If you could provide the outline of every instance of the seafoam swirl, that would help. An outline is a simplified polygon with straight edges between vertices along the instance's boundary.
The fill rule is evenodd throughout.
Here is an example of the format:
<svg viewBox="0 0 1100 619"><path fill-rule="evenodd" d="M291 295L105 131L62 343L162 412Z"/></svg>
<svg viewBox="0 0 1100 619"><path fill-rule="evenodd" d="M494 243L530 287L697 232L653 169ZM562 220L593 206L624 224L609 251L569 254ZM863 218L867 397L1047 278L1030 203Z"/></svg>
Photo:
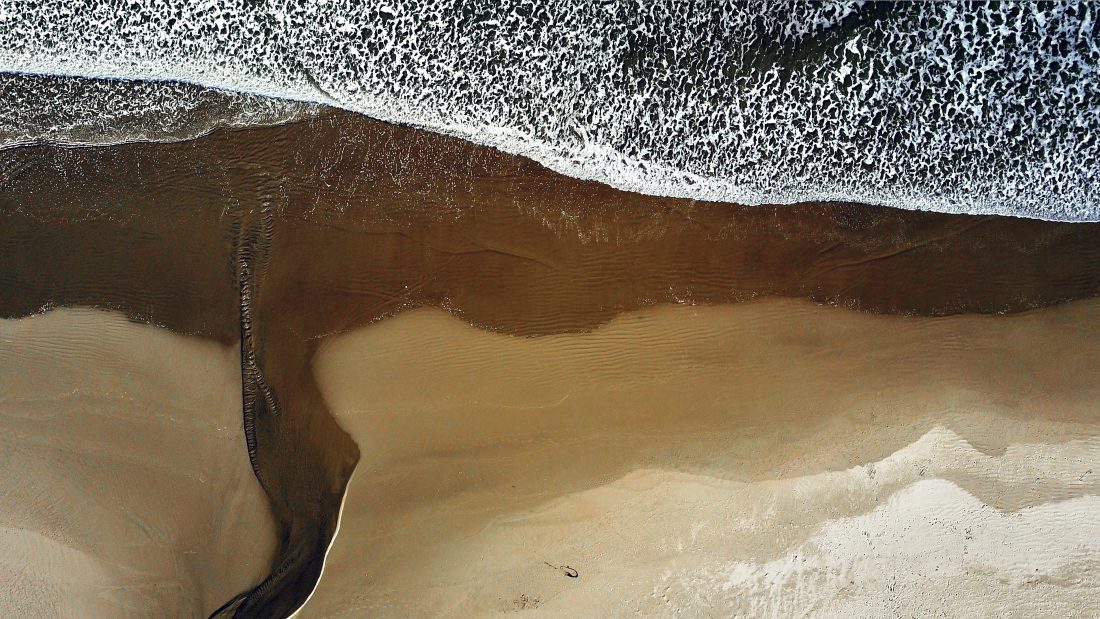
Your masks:
<svg viewBox="0 0 1100 619"><path fill-rule="evenodd" d="M47 0L28 7L15 0L0 0L0 69L14 72L192 82L229 90L335 105L389 121L411 124L527 155L562 173L648 193L755 204L823 200L866 202L911 209L1011 215L1073 221L1100 220L1098 173L1100 166L1100 46L1097 42L1098 7L1085 3L976 5L755 2L508 0L497 2L397 0L369 4L350 0L176 2L152 1ZM59 96L48 104L65 111L73 100Z"/></svg>

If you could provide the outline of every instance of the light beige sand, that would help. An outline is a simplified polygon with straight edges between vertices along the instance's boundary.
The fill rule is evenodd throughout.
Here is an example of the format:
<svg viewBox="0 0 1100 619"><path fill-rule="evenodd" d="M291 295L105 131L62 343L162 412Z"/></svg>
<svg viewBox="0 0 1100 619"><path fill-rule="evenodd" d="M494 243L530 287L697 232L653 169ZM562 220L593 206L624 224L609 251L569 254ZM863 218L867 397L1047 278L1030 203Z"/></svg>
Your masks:
<svg viewBox="0 0 1100 619"><path fill-rule="evenodd" d="M117 313L85 309L67 309L0 323L0 616L15 617L203 617L236 594L259 583L269 569L275 543L274 525L266 499L250 468L242 430L239 353L236 349L130 322Z"/></svg>
<svg viewBox="0 0 1100 619"><path fill-rule="evenodd" d="M481 616L525 611L537 616L741 616L931 614L1089 614L1100 605L1100 344L1100 300L1011 316L889 317L775 299L720 307L661 306L623 315L590 334L520 338L479 331L438 310L416 310L331 340L319 351L314 368L327 402L363 450L321 581L299 616Z"/></svg>

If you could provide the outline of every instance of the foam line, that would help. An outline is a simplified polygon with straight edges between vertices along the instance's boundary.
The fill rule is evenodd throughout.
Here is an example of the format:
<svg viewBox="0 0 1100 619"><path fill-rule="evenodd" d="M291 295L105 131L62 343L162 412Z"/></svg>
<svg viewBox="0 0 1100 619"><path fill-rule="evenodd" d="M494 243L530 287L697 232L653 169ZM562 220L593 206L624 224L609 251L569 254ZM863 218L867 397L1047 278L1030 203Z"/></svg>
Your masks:
<svg viewBox="0 0 1100 619"><path fill-rule="evenodd" d="M257 5L243 1L172 3L159 1L49 0L27 7L15 0L0 0L0 69L25 73L181 81L234 91L334 105L378 118L446 133L535 159L562 173L644 193L752 204L823 200L865 202L912 209L1078 221L1100 221L1100 82L1097 7L1087 3L962 6L943 3L886 4L771 2L746 3L512 0L483 6L461 1L394 0L367 6L357 0L280 1ZM61 109L73 102L59 99L50 103Z"/></svg>

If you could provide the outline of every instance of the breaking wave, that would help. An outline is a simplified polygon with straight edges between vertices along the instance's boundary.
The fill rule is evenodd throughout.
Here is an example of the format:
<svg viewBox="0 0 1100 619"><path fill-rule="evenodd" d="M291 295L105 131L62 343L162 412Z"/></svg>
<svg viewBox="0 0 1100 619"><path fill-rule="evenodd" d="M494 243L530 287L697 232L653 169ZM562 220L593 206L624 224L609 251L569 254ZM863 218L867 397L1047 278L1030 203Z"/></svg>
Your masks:
<svg viewBox="0 0 1100 619"><path fill-rule="evenodd" d="M229 0L177 3L164 0L46 0L28 7L17 0L0 0L0 70L36 74L183 81L227 90L337 106L385 120L427 128L534 158L561 173L647 193L752 204L828 200L874 203L909 209L1010 215L1072 221L1100 220L1100 87L1097 7L1087 3L970 5L931 3L891 4L782 2L510 0L484 4L457 0L392 0L365 7L359 0ZM64 114L74 99L49 93L52 100L32 102ZM278 101L267 111L276 119L297 114ZM64 122L42 139L66 141ZM92 108L115 105L109 97Z"/></svg>

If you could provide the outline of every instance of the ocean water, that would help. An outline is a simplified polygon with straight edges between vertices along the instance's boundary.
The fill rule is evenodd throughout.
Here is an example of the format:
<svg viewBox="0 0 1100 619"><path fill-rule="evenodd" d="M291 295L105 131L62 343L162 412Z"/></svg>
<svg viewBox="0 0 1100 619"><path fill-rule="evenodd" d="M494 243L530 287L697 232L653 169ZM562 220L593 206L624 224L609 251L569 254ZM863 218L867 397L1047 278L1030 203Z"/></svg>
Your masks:
<svg viewBox="0 0 1100 619"><path fill-rule="evenodd" d="M338 106L377 118L442 132L528 156L562 173L646 193L751 204L830 200L959 213L989 213L1068 221L1100 221L1098 170L1100 162L1100 45L1097 41L1098 7L1088 3L924 4L753 2L514 0L495 2L400 0L369 4L349 0L176 2L158 1L47 0L30 6L16 0L0 0L0 72L186 82L232 91ZM134 114L125 99L91 89L74 96L48 88L41 97L12 97L4 85L0 135L8 144L44 140L83 143L187 137L146 121L139 132L102 121ZM142 115L160 109L182 113L174 95L183 85L143 85ZM251 103L225 112L247 120L257 106L271 106L255 122L294 117L293 103ZM42 123L32 136L19 118L70 118L77 107L102 122Z"/></svg>
<svg viewBox="0 0 1100 619"><path fill-rule="evenodd" d="M166 142L197 138L219 127L238 127L281 124L314 116L321 110L319 105L248 94L207 89L189 84L126 80L88 79L66 76L0 73L0 148L33 144L98 145L132 142Z"/></svg>

